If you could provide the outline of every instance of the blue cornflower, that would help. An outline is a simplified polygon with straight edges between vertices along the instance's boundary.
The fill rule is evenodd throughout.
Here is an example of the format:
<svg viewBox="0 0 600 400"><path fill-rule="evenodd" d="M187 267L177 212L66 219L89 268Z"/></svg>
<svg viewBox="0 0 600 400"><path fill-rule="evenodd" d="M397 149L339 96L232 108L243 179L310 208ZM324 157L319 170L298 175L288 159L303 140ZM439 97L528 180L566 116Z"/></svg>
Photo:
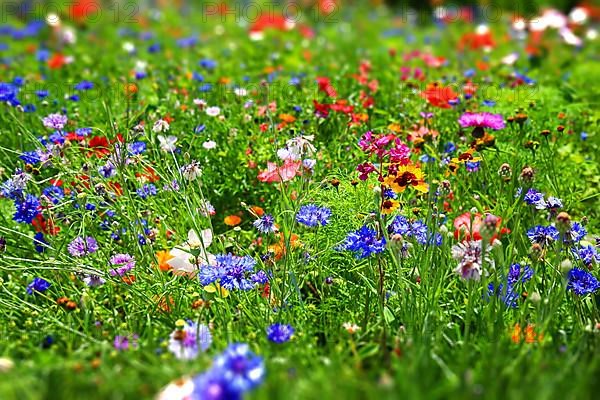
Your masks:
<svg viewBox="0 0 600 400"><path fill-rule="evenodd" d="M249 290L255 287L256 284L252 280L254 269L256 262L252 257L246 256L235 256L231 254L221 255L216 256L216 265L204 265L199 268L199 279L202 285L206 286L218 280L221 286L229 290L237 289L244 290Z"/></svg>
<svg viewBox="0 0 600 400"><path fill-rule="evenodd" d="M595 261L596 263L600 262L600 254L598 254L596 248L590 244L586 246L582 246L577 249L572 249L572 251L578 259L579 259L587 266L591 266Z"/></svg>
<svg viewBox="0 0 600 400"><path fill-rule="evenodd" d="M31 151L27 152L23 152L19 157L23 161L28 164L35 165L39 163L40 161L40 155L38 151Z"/></svg>
<svg viewBox="0 0 600 400"><path fill-rule="evenodd" d="M527 231L527 235L531 243L536 243L545 246L549 245L555 241L559 238L559 231L553 226L545 226L539 225L534 227Z"/></svg>
<svg viewBox="0 0 600 400"><path fill-rule="evenodd" d="M411 227L409 220L405 216L399 215L394 218L388 228L388 232L391 234L396 234L404 236L410 233Z"/></svg>
<svg viewBox="0 0 600 400"><path fill-rule="evenodd" d="M288 324L284 324L276 323L269 326L266 331L267 335L267 338L271 341L275 343L284 343L290 340L295 331L293 327Z"/></svg>
<svg viewBox="0 0 600 400"><path fill-rule="evenodd" d="M310 204L301 206L296 215L296 220L297 222L309 227L315 227L319 225L324 226L328 223L331 216L331 209L324 207L319 207L314 204Z"/></svg>
<svg viewBox="0 0 600 400"><path fill-rule="evenodd" d="M84 91L93 89L94 87L94 83L89 81L84 80L79 83L75 85L75 89L78 90Z"/></svg>
<svg viewBox="0 0 600 400"><path fill-rule="evenodd" d="M99 248L98 244L94 237L90 236L84 238L79 236L72 240L66 248L73 257L82 257L96 252Z"/></svg>
<svg viewBox="0 0 600 400"><path fill-rule="evenodd" d="M203 68L210 70L216 68L217 64L217 62L211 59L204 59L199 62L199 65Z"/></svg>
<svg viewBox="0 0 600 400"><path fill-rule="evenodd" d="M49 282L42 278L37 277L33 279L33 281L26 287L27 294L32 295L36 292L43 292L50 288L51 284Z"/></svg>
<svg viewBox="0 0 600 400"><path fill-rule="evenodd" d="M136 190L136 192L140 198L145 199L150 196L154 196L157 194L157 190L155 185L151 184L146 184L142 187Z"/></svg>
<svg viewBox="0 0 600 400"><path fill-rule="evenodd" d="M450 154L456 151L456 146L454 143L450 142L449 142L445 144L444 149L444 153Z"/></svg>
<svg viewBox="0 0 600 400"><path fill-rule="evenodd" d="M20 89L16 85L9 83L0 82L0 102L4 102L13 103L17 100L17 95Z"/></svg>
<svg viewBox="0 0 600 400"><path fill-rule="evenodd" d="M568 278L567 289L572 291L576 294L581 296L587 294L596 292L600 287L600 282L590 273L582 269L574 268L568 273Z"/></svg>
<svg viewBox="0 0 600 400"><path fill-rule="evenodd" d="M477 172L479 169L480 165L480 161L467 161L465 164L466 170L469 172Z"/></svg>
<svg viewBox="0 0 600 400"><path fill-rule="evenodd" d="M268 275L263 270L259 270L254 274L250 276L250 280L256 284L263 285L267 283L268 283L269 279Z"/></svg>
<svg viewBox="0 0 600 400"><path fill-rule="evenodd" d="M490 283L488 286L488 293L490 296L497 295L508 307L515 308L517 307L517 300L519 299L522 285L527 282L532 278L534 271L528 266L522 266L518 263L510 266L506 279L506 284L502 283L499 284L496 290L494 288L494 284Z"/></svg>
<svg viewBox="0 0 600 400"><path fill-rule="evenodd" d="M562 200L558 198L550 196L547 200L546 203L546 208L550 209L551 210L561 208L563 207Z"/></svg>
<svg viewBox="0 0 600 400"><path fill-rule="evenodd" d="M116 175L116 169L114 165L109 160L105 165L98 167L98 172L102 177L107 178L111 177L115 175Z"/></svg>
<svg viewBox="0 0 600 400"><path fill-rule="evenodd" d="M565 235L564 242L569 243L576 243L583 239L587 234L587 230L578 222L573 222L570 228Z"/></svg>
<svg viewBox="0 0 600 400"><path fill-rule="evenodd" d="M212 368L220 373L226 383L228 389L232 392L241 394L258 386L263 380L265 373L263 359L252 352L247 344L241 343L235 343L230 345L222 354L215 358Z"/></svg>
<svg viewBox="0 0 600 400"><path fill-rule="evenodd" d="M523 200L528 204L530 205L534 205L537 209L542 209L546 208L546 203L544 199L544 194L535 190L535 189L530 188L525 195Z"/></svg>
<svg viewBox="0 0 600 400"><path fill-rule="evenodd" d="M265 214L260 217L253 222L254 227L261 233L272 233L277 231L277 228L275 224L275 220L273 216L269 214Z"/></svg>
<svg viewBox="0 0 600 400"><path fill-rule="evenodd" d="M374 229L370 228L365 225L358 230L349 233L341 247L344 250L351 251L356 253L356 258L362 259L384 251L386 243L385 238L377 239L377 233Z"/></svg>
<svg viewBox="0 0 600 400"><path fill-rule="evenodd" d="M427 225L423 221L419 220L414 222L411 226L411 230L410 234L415 238L417 242L423 245L427 243L429 234Z"/></svg>
<svg viewBox="0 0 600 400"><path fill-rule="evenodd" d="M39 213L40 205L40 201L35 195L27 194L24 199L15 199L14 203L16 210L13 216L13 221L20 222L29 224L36 218Z"/></svg>
<svg viewBox="0 0 600 400"><path fill-rule="evenodd" d="M242 394L234 391L228 384L228 383L218 370L211 369L194 377L193 381L194 385L193 393L191 394L190 399L197 400L242 400Z"/></svg>
<svg viewBox="0 0 600 400"><path fill-rule="evenodd" d="M141 154L145 152L147 147L146 143L141 141L137 141L139 142L135 142L128 145L128 150L131 155L136 155Z"/></svg>

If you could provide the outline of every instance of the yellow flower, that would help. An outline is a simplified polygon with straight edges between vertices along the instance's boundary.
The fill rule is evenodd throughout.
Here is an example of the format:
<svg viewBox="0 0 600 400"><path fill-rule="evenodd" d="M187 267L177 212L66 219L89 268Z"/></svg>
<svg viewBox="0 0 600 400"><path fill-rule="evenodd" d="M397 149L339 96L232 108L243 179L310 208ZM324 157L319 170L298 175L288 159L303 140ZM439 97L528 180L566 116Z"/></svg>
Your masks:
<svg viewBox="0 0 600 400"><path fill-rule="evenodd" d="M425 175L421 169L413 165L407 165L405 166L400 166L395 174L396 175L389 175L385 180L385 184L397 193L402 193L406 188L410 186L419 191L424 193L428 191L428 184L424 182Z"/></svg>
<svg viewBox="0 0 600 400"><path fill-rule="evenodd" d="M220 284L216 282L204 287L204 290L209 293L218 293L221 297L225 298L229 296L229 291L221 286Z"/></svg>
<svg viewBox="0 0 600 400"><path fill-rule="evenodd" d="M392 199L387 199L383 201L381 209L381 213L384 214L390 214L399 208L400 203L396 200Z"/></svg>

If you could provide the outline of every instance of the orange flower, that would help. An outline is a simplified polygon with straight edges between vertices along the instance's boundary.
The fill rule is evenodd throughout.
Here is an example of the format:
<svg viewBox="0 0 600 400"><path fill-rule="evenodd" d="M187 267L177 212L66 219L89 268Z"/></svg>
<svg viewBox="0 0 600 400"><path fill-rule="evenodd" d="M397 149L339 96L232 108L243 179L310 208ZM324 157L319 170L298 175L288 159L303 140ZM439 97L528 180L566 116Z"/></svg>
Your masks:
<svg viewBox="0 0 600 400"><path fill-rule="evenodd" d="M241 223L241 219L239 216L235 215L230 215L226 217L225 216L224 223L227 225L233 227L238 225Z"/></svg>
<svg viewBox="0 0 600 400"><path fill-rule="evenodd" d="M520 325L520 324L516 323L513 328L511 336L512 343L519 344L524 340L527 343L532 344L530 343L541 342L543 339L543 334L539 334L535 332L534 325L528 324L524 332Z"/></svg>
<svg viewBox="0 0 600 400"><path fill-rule="evenodd" d="M285 123L292 123L296 121L296 119L293 115L287 114L280 114L279 117L280 120Z"/></svg>
<svg viewBox="0 0 600 400"><path fill-rule="evenodd" d="M279 242L275 244L269 246L269 251L273 253L276 261L280 260L286 253L286 241L284 237L283 233L279 233ZM299 247L300 243L298 241L299 237L295 234L292 233L289 242L290 248L293 249Z"/></svg>
<svg viewBox="0 0 600 400"><path fill-rule="evenodd" d="M259 206L251 206L250 208L253 213L257 215L255 216L261 217L263 214L264 216L264 209Z"/></svg>
<svg viewBox="0 0 600 400"><path fill-rule="evenodd" d="M165 272L170 270L171 266L167 263L170 259L175 258L167 251L163 250L156 253L156 257L158 261L158 266L161 271Z"/></svg>

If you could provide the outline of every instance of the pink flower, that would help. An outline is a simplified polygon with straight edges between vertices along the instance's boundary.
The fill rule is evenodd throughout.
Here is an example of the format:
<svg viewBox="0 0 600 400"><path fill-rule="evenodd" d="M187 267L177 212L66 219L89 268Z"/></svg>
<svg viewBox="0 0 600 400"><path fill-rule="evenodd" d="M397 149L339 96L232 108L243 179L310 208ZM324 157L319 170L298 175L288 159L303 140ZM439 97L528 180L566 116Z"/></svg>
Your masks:
<svg viewBox="0 0 600 400"><path fill-rule="evenodd" d="M294 161L286 158L283 165L278 167L276 163L268 162L267 165L267 170L263 171L258 174L258 180L262 182L286 182L292 180L295 176L300 174L301 161Z"/></svg>
<svg viewBox="0 0 600 400"><path fill-rule="evenodd" d="M464 127L487 128L495 130L503 129L505 125L502 115L498 114L493 114L486 112L481 113L465 113L460 117L458 121L460 125L464 128Z"/></svg>

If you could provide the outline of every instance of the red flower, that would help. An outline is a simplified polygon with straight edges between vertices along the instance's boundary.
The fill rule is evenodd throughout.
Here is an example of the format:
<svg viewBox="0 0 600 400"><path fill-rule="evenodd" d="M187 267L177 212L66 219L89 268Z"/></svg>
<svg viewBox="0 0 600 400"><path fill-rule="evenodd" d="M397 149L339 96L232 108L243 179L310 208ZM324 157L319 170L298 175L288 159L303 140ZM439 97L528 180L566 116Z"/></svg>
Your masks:
<svg viewBox="0 0 600 400"><path fill-rule="evenodd" d="M445 87L435 83L431 84L428 84L426 90L421 93L421 97L426 99L430 104L436 107L443 108L451 108L449 101L453 100L458 98L458 95L449 86Z"/></svg>
<svg viewBox="0 0 600 400"><path fill-rule="evenodd" d="M32 222L32 226L33 226L36 232L42 232L45 234L54 236L58 234L61 228L56 226L52 220L47 220L39 213Z"/></svg>
<svg viewBox="0 0 600 400"><path fill-rule="evenodd" d="M338 95L335 89L331 84L330 79L326 77L317 77L316 80L318 85L319 91L326 93L329 97L337 97Z"/></svg>
<svg viewBox="0 0 600 400"><path fill-rule="evenodd" d="M66 59L62 54L58 53L55 53L48 61L48 67L51 69L58 69L63 67L66 63Z"/></svg>
<svg viewBox="0 0 600 400"><path fill-rule="evenodd" d="M91 157L94 155L99 158L101 158L109 154L110 154L109 146L109 142L107 138L99 136L95 136L89 140L88 145L91 151L90 150L86 156Z"/></svg>

